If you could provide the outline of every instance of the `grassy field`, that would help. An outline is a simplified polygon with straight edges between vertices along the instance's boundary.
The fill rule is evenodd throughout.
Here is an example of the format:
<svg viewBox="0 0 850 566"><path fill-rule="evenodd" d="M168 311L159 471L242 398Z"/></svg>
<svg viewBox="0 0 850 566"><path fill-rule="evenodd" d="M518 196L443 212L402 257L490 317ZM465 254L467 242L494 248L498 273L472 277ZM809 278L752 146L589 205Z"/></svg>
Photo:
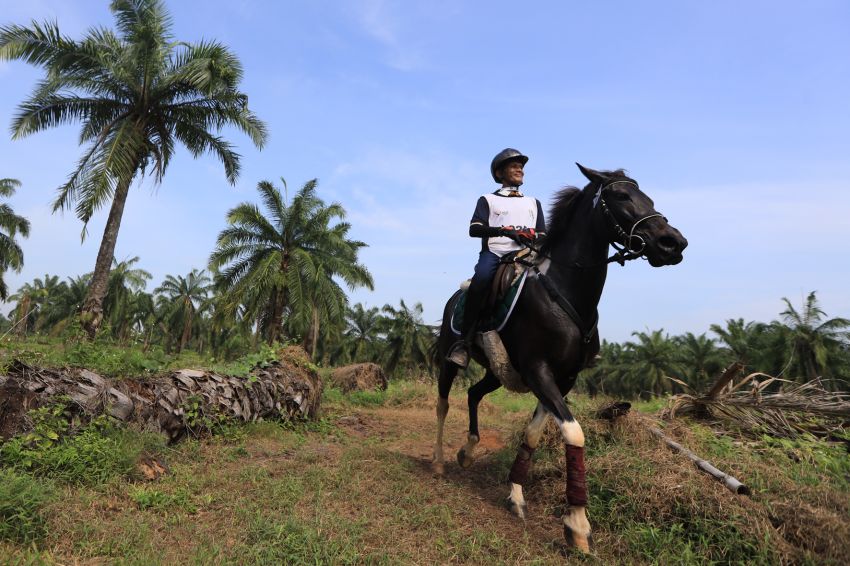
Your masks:
<svg viewBox="0 0 850 566"><path fill-rule="evenodd" d="M217 435L167 446L157 438L97 422L71 438L50 439L50 415L42 415L44 441L27 467L21 454L4 447L0 481L0 564L445 564L557 564L565 560L605 564L848 563L850 559L850 467L844 447L811 441L771 441L723 435L707 424L681 421L667 425L667 433L752 487L753 497L736 496L661 445L643 426L658 403L645 405L613 425L591 417L602 401L578 397L571 402L587 435L590 500L589 516L594 529L594 555L581 557L563 547L558 516L564 508L563 452L555 431L548 431L536 456L532 483L526 491L530 517L520 523L503 508L507 474L524 424L534 405L533 399L499 391L484 400L481 417L482 437L477 460L467 471L450 462L443 477L431 473L435 394L430 383L393 383L387 392L345 394L333 389L326 390L321 421L296 425L269 422L223 427ZM457 387L447 423L448 457L465 441L466 413L464 391ZM169 473L152 483L137 479L132 463L140 453L165 459Z"/></svg>

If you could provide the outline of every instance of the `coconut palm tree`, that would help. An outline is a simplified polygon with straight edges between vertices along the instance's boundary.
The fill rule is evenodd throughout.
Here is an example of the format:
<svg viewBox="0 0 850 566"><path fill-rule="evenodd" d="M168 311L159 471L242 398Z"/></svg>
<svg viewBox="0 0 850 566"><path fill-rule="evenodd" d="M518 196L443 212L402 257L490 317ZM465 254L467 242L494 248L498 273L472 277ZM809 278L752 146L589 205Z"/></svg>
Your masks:
<svg viewBox="0 0 850 566"><path fill-rule="evenodd" d="M2 275L8 270L12 269L19 274L23 266L23 252L16 240L18 234L25 238L29 236L30 222L26 219L17 215L7 203L2 203L0 207L0 299L5 301L8 295L8 288ZM0 179L0 197L11 197L20 185L20 181L9 178Z"/></svg>
<svg viewBox="0 0 850 566"><path fill-rule="evenodd" d="M339 285L332 279L339 276L351 289L359 285L372 289L371 277L366 269L357 262L357 251L366 244L346 238L350 226L344 222L331 225L332 221L344 218L346 212L339 203L325 204L316 194L317 180L306 182L288 205L278 189L270 181L261 181L257 186L266 212L253 203L245 202L232 209L227 216L229 226L219 234L216 247L210 258L210 269L217 274L216 286L225 296L225 308L234 314L238 308L244 308L249 318L258 322L258 327L270 345L279 338L285 313L294 318L294 322L314 322L313 307L329 316L336 312L344 312L345 302L341 300Z"/></svg>
<svg viewBox="0 0 850 566"><path fill-rule="evenodd" d="M105 28L92 28L79 42L61 34L56 22L32 23L30 27L8 25L0 27L0 60L21 60L45 69L47 75L20 106L11 126L14 140L64 123L81 122L80 142L88 146L54 202L54 211L73 207L85 226L99 208L111 204L89 291L80 319L92 338L102 322L111 264L126 200L133 180L148 172L156 182L161 182L179 141L196 157L209 152L221 159L229 183L236 183L241 160L231 144L216 133L224 126L234 126L246 134L261 149L267 137L265 125L248 110L247 96L238 90L243 71L239 60L226 46L212 40L191 44L175 40L171 32L171 22L161 0L112 0L110 7L115 17L117 33Z"/></svg>
<svg viewBox="0 0 850 566"><path fill-rule="evenodd" d="M832 374L830 370L831 362L841 356L842 346L846 349L850 332L850 319L842 318L826 319L826 314L820 306L816 296L816 292L812 291L806 298L801 310L797 311L787 298L782 298L787 308L780 314L789 331L786 342L792 368L791 374L811 380L821 376L828 376Z"/></svg>
<svg viewBox="0 0 850 566"><path fill-rule="evenodd" d="M167 275L162 284L153 291L163 296L170 304L169 310L171 314L170 319L173 325L179 325L181 329L181 336L177 352L181 352L192 337L192 331L196 313L203 303L207 302L210 289L210 277L202 270L193 269L186 277Z"/></svg>

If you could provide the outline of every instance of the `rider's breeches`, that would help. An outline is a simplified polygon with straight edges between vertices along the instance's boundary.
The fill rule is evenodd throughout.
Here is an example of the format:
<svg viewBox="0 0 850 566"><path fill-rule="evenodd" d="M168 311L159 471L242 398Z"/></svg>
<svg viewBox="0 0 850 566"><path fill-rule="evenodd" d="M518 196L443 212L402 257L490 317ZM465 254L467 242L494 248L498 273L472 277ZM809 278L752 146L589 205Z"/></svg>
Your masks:
<svg viewBox="0 0 850 566"><path fill-rule="evenodd" d="M470 284L470 291L476 293L485 292L494 277L499 264L500 257L488 250L480 252L478 262L475 267L474 275Z"/></svg>

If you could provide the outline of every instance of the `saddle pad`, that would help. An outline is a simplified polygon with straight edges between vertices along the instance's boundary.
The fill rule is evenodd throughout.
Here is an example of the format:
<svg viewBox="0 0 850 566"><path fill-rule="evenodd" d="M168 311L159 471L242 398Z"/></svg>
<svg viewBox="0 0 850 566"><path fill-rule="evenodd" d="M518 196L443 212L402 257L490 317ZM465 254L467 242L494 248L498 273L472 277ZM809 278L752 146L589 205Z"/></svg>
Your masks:
<svg viewBox="0 0 850 566"><path fill-rule="evenodd" d="M484 332L491 330L500 331L509 319L523 287L528 273L527 269L511 286L500 301L495 305L491 312L483 312L477 325L478 331ZM468 291L464 290L454 309L451 320L451 329L458 336L463 325L463 315Z"/></svg>

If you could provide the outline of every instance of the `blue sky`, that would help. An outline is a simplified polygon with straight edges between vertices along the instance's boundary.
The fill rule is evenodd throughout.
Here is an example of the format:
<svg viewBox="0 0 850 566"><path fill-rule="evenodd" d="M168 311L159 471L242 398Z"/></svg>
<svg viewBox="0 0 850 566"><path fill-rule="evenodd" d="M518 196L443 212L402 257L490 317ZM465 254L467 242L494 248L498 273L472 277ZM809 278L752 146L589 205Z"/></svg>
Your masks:
<svg viewBox="0 0 850 566"><path fill-rule="evenodd" d="M115 254L120 259L140 255L140 265L154 274L149 291L167 274L183 274L205 266L227 211L240 202L256 199L256 182L286 178L291 192L317 176L320 196L347 208L353 236L370 244L360 256L375 277L376 291L358 291L351 297L370 306L422 302L427 323L439 320L443 303L474 266L479 243L466 235L477 196L495 188L488 173L490 158L503 147L514 146L530 156L524 189L547 205L562 185L584 183L573 162L599 169L626 168L691 243L680 266L652 269L645 261L612 267L600 308L601 336L614 341L629 340L631 331L662 328L672 334L707 331L709 325L735 317L766 321L778 318L784 296L796 304L815 289L828 315L850 317L850 255L844 245L850 200L850 3L842 1L700 2L554 2L390 1L168 1L175 37L189 42L214 38L230 46L242 59L251 108L270 125L271 141L260 153L239 133L227 132L243 155L242 174L235 188L227 184L219 162L179 152L160 187L146 180L131 191ZM25 270L5 275L11 289L46 273L68 277L92 270L106 211L89 224L89 238L80 245L81 223L71 214L51 215L50 201L79 158L78 127L67 126L12 142L7 131L16 107L29 93L42 72L18 62L0 64L0 176L20 179L23 185L10 204L33 222L31 238L24 240ZM25 23L55 18L66 35L79 38L91 25L112 25L107 0L0 0L0 23Z"/></svg>

